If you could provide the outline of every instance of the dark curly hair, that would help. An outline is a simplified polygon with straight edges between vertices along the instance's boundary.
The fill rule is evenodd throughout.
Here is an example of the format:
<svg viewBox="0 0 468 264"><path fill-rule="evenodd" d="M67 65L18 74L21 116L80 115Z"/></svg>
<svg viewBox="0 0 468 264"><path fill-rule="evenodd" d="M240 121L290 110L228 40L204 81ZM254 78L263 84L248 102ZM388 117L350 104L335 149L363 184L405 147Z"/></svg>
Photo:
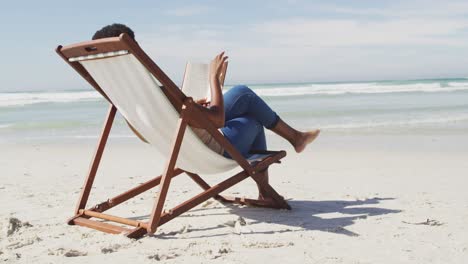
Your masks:
<svg viewBox="0 0 468 264"><path fill-rule="evenodd" d="M113 37L117 37L121 34L124 33L128 34L131 38L135 40L135 36L133 30L123 24L115 23L111 25L108 25L99 30L93 35L92 40L100 39L104 38Z"/></svg>

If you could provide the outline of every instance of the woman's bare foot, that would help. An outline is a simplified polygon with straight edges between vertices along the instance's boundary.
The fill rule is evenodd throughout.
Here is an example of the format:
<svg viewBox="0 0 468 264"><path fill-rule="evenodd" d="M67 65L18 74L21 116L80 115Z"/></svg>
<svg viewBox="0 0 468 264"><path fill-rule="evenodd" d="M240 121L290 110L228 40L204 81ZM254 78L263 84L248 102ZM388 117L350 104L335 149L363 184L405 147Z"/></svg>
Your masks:
<svg viewBox="0 0 468 264"><path fill-rule="evenodd" d="M321 130L317 129L315 130L314 130L306 132L300 132L299 136L298 137L294 146L297 153L301 153L306 147L309 144L315 140L318 136Z"/></svg>

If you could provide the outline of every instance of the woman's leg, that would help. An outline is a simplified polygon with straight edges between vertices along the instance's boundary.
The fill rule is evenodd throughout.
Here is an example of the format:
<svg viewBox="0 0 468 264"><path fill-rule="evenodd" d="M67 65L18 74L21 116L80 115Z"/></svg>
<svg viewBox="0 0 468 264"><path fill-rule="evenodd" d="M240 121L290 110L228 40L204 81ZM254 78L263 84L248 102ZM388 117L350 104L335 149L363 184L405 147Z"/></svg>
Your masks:
<svg viewBox="0 0 468 264"><path fill-rule="evenodd" d="M232 88L224 94L225 120L225 127L221 129L226 138L247 158L249 150L266 150L266 141L263 126L270 129L287 140L294 146L296 151L300 152L319 135L319 130L304 132L297 131L282 120L278 116L259 96L248 87L243 85L239 85ZM259 199L269 199L268 195L264 193L258 184L259 194ZM268 174L266 170L262 182L267 184L269 180ZM226 152L225 157L230 157Z"/></svg>
<svg viewBox="0 0 468 264"><path fill-rule="evenodd" d="M250 156L249 152L253 150L262 151L267 150L265 132L263 126L257 121L253 117L247 116L239 117L230 120L225 123L225 127L221 129L224 135L230 143L234 145L236 149L240 151L243 156L247 158ZM259 191L259 195L258 199L265 199L270 198L262 190L260 185L256 184ZM262 180L263 183L268 183L268 171L266 171ZM226 151L223 155L229 158L231 157Z"/></svg>
<svg viewBox="0 0 468 264"><path fill-rule="evenodd" d="M265 132L263 126L260 126L259 131L256 137L253 142L250 150L253 151L266 151L267 149L266 139Z"/></svg>
<svg viewBox="0 0 468 264"><path fill-rule="evenodd" d="M226 122L224 127L221 130L225 138L247 159L250 155L250 151L254 149L257 150L266 150L266 143L264 131L263 127L255 118L248 116L242 116L230 120ZM223 155L230 158L230 156L226 151Z"/></svg>
<svg viewBox="0 0 468 264"><path fill-rule="evenodd" d="M267 128L271 128L275 126L279 119L279 116L259 97L251 89L244 85L237 85L230 89L223 95L224 99L225 121L227 121L238 117L245 116L250 116L257 120L261 125Z"/></svg>
<svg viewBox="0 0 468 264"><path fill-rule="evenodd" d="M299 153L305 149L307 145L314 141L320 133L319 129L312 130L304 132L299 131L291 127L285 122L280 118L275 127L274 126L271 130L282 137L289 141L292 146L294 147L296 152Z"/></svg>
<svg viewBox="0 0 468 264"><path fill-rule="evenodd" d="M235 118L248 115L254 118L263 126L273 131L290 142L298 153L303 151L307 145L313 141L318 135L320 131L319 130L315 130L304 132L299 131L293 128L283 121L279 117L258 95L245 85L239 85L232 88L224 94L224 98L225 118L226 122Z"/></svg>

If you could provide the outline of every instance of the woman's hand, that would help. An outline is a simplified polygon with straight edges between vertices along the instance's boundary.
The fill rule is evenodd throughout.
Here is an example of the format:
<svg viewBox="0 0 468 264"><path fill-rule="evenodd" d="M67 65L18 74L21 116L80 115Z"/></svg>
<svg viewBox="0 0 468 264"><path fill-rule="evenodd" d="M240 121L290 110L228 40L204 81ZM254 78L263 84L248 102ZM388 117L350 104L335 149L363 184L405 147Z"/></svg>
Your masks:
<svg viewBox="0 0 468 264"><path fill-rule="evenodd" d="M222 90L221 83L224 78L223 73L227 66L227 56L224 56L224 51L215 57L211 62L210 67L210 86L211 96L210 101L206 100L209 98L203 99L203 98L196 101L200 110L205 113L207 118L212 122L215 127L220 128L224 126L225 118L224 107L224 103ZM196 127L198 127L197 124L189 124Z"/></svg>
<svg viewBox="0 0 468 264"><path fill-rule="evenodd" d="M220 81L222 77L224 71L227 66L227 61L228 57L223 55L225 54L224 50L223 52L219 54L211 61L210 70L210 80L213 80Z"/></svg>

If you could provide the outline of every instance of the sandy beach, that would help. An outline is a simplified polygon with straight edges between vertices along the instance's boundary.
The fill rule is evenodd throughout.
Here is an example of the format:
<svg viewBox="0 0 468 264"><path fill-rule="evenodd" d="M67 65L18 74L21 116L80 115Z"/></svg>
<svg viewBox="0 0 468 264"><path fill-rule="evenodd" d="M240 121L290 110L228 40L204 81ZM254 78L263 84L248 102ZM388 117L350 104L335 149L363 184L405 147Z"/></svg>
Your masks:
<svg viewBox="0 0 468 264"><path fill-rule="evenodd" d="M212 199L159 228L155 235L133 240L120 235L110 235L82 227L66 225L66 221L72 214L94 150L95 140L2 144L0 195L1 232L0 237L0 260L7 263L101 263L106 260L115 263L252 263L264 262L275 263L465 263L468 259L468 193L465 189L468 169L468 137L462 133L446 134L439 133L425 134L335 134L324 131L318 141L299 156L284 142L269 135L271 149L285 149L289 152L282 165L272 165L270 172L272 185L287 199L293 209L288 211L225 205ZM152 149L134 139L111 139L105 153L88 205L93 205L159 174L165 160ZM138 219L147 219L157 188L109 211L116 215ZM188 177L182 176L174 180L169 193L167 206L175 205L201 191ZM237 196L257 197L255 185L249 179L228 192ZM211 183L219 181L224 175L213 175L204 178Z"/></svg>

